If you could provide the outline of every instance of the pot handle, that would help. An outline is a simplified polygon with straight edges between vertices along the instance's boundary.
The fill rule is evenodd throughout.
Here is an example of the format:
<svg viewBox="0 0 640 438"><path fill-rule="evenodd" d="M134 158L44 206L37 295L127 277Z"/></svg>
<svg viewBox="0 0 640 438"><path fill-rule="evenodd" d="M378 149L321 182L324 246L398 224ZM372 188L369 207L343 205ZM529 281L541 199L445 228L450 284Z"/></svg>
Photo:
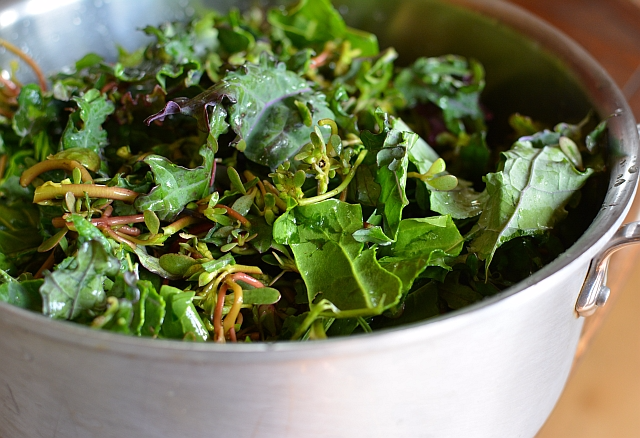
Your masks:
<svg viewBox="0 0 640 438"><path fill-rule="evenodd" d="M591 262L587 276L577 300L575 308L579 316L586 317L591 315L600 307L604 306L610 294L610 289L604 284L608 265L611 255L620 249L634 244L640 242L640 221L627 224L623 226L615 233L608 246L594 259Z"/></svg>

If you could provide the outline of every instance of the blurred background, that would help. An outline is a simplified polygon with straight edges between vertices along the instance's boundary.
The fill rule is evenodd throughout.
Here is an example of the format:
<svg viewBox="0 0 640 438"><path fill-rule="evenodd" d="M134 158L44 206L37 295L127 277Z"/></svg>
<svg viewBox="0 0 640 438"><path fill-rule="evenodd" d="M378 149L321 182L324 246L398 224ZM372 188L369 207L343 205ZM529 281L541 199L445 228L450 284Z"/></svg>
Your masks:
<svg viewBox="0 0 640 438"><path fill-rule="evenodd" d="M577 362L563 394L554 411L536 438L640 438L640 250L632 247L621 251L612 260L609 270L608 284L612 290L612 297L606 307L587 320L586 330L594 333L589 344ZM590 52L609 73L623 91L634 112L636 120L640 121L640 0L511 0L560 29ZM626 221L640 220L640 199L636 196L636 202Z"/></svg>

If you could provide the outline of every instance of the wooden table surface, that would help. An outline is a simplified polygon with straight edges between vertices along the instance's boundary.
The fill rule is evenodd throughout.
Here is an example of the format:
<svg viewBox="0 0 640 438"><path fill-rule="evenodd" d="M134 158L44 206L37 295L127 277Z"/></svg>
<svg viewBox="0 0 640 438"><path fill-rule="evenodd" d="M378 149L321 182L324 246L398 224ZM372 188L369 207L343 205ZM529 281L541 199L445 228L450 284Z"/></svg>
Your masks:
<svg viewBox="0 0 640 438"><path fill-rule="evenodd" d="M558 404L537 438L640 438L640 268L640 249L632 248L623 250L614 257L610 266L608 283L615 295L614 302L605 307L607 315L581 360L575 367ZM581 45L597 59L622 89L634 112L636 119L640 122L640 0L512 0L563 31ZM637 199L627 221L640 219L640 199Z"/></svg>

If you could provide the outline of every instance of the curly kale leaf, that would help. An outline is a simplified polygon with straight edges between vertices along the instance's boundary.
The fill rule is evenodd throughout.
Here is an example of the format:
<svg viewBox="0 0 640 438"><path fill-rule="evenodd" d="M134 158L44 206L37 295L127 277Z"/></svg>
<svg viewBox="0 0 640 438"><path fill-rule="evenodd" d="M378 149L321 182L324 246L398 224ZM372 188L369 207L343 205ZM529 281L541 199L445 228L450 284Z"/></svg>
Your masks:
<svg viewBox="0 0 640 438"><path fill-rule="evenodd" d="M103 156L102 150L108 143L106 131L102 129L102 125L110 114L112 114L115 108L114 104L101 94L99 90L91 89L82 96L73 98L77 103L80 111L73 114L70 118L66 128L62 135L62 145L64 149L79 148L84 148L92 150L99 156ZM76 124L82 122L82 127L77 129Z"/></svg>
<svg viewBox="0 0 640 438"><path fill-rule="evenodd" d="M21 138L20 144L22 145L30 143L33 144L35 157L39 160L43 160L50 154L54 152L54 146L50 135L48 131L51 125L57 121L58 114L53 101L51 97L43 94L39 86L30 83L22 88L18 97L18 107L12 120L12 128L16 135ZM2 149L7 149L7 145L3 145Z"/></svg>
<svg viewBox="0 0 640 438"><path fill-rule="evenodd" d="M457 135L466 131L465 120L473 127L472 131L484 131L484 115L480 105L480 94L484 88L484 71L482 66L476 61L453 55L448 55L443 57L425 58L420 58L411 66L400 73L395 80L395 85L404 96L409 106L414 106L418 103L431 102L441 109L447 129Z"/></svg>
<svg viewBox="0 0 640 438"><path fill-rule="evenodd" d="M320 50L326 42L338 39L347 40L352 48L359 50L361 56L373 56L378 53L378 41L374 34L347 27L339 13L332 5L330 0L302 0L288 10L276 9L271 9L268 14L268 21L273 27L283 30L287 36L297 48L311 47Z"/></svg>
<svg viewBox="0 0 640 438"><path fill-rule="evenodd" d="M196 117L202 130L209 127L209 108L224 106L228 113L230 127L238 135L231 145L244 152L245 156L254 162L274 168L298 152L301 147L309 142L309 136L319 120L334 117L322 93L314 91L311 84L296 74L286 70L284 63L278 63L265 54L258 64L247 63L240 70L228 73L226 77L209 89L192 99L183 98L170 101L163 110L147 119L147 123L164 120L166 116L179 113ZM305 118L298 105L307 107L312 116L312 124L304 124Z"/></svg>
<svg viewBox="0 0 640 438"><path fill-rule="evenodd" d="M186 168L173 164L167 159L159 155L149 155L144 160L151 168L156 184L149 194L138 197L134 204L138 211L150 210L155 212L161 220L167 220L176 216L190 202L200 199L208 194L214 160L214 152L207 146L203 146L200 150L200 154L203 158L203 164L193 169Z"/></svg>

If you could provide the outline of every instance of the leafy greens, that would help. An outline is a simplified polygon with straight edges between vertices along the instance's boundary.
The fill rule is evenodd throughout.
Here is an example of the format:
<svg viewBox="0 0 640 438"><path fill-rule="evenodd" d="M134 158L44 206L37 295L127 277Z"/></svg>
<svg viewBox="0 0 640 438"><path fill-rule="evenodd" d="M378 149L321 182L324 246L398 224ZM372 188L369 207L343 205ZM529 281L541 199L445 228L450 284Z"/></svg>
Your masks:
<svg viewBox="0 0 640 438"><path fill-rule="evenodd" d="M215 342L314 339L363 332L419 321L467 306L514 284L549 262L574 242L563 230L580 202L580 193L598 171L598 143L607 125L588 120L549 127L518 114L511 116L512 137L489 142L487 113L480 101L486 75L479 62L455 55L419 58L406 67L394 64L398 55L392 47L380 51L375 35L348 27L329 0L302 0L288 9L206 12L188 23L168 23L143 29L155 41L110 63L96 54L85 55L73 68L51 77L52 90L6 78L0 88L0 301L62 319L126 335Z"/></svg>

